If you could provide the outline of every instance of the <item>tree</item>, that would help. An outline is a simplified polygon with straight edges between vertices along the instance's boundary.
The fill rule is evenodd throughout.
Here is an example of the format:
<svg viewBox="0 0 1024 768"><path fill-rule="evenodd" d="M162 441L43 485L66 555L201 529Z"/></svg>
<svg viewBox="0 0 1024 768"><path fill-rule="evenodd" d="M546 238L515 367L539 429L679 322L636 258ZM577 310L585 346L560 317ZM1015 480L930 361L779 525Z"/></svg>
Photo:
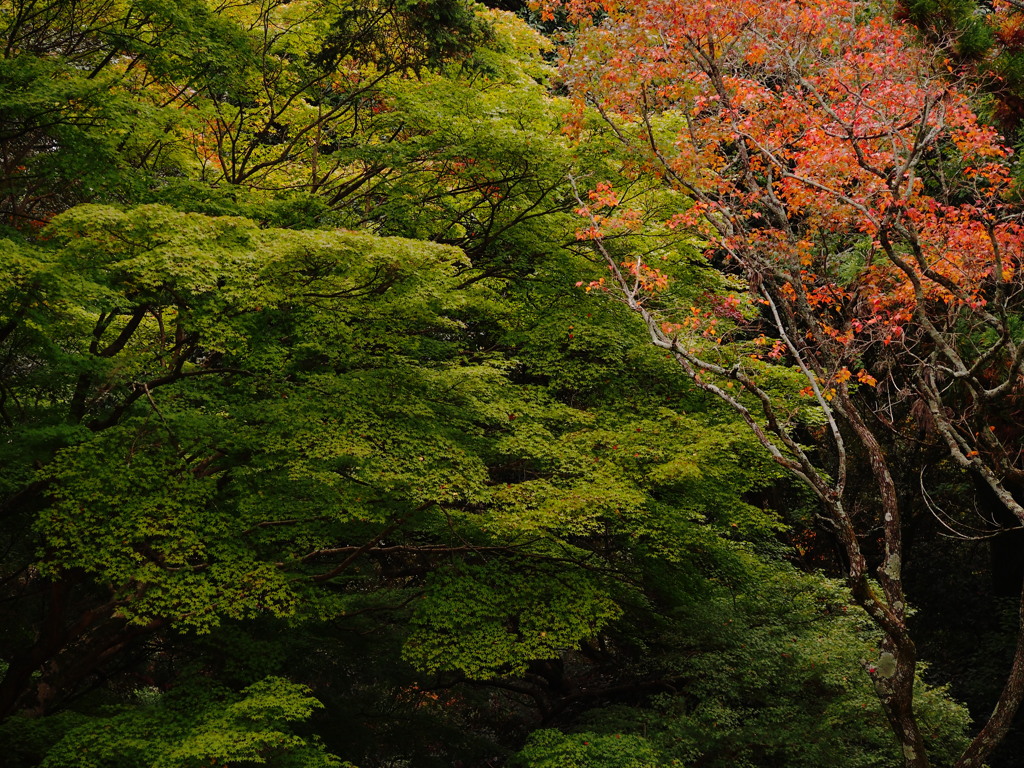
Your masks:
<svg viewBox="0 0 1024 768"><path fill-rule="evenodd" d="M904 501L893 479L900 444L920 431L958 473L976 478L1023 524L1024 509L1011 492L1022 471L1013 441L1000 433L1001 411L1017 400L1024 354L1019 319L1021 293L1019 212L1010 203L1009 152L978 119L936 58L866 4L634 3L569 6L579 15L601 8L603 21L587 25L561 69L580 106L592 105L630 153L635 169L655 173L694 200L691 209L666 223L705 239L715 264L744 281L731 299L706 301L681 317L658 298L666 277L657 260L629 250L615 237L642 226L642 214L623 205L612 186L600 185L579 205L590 226L580 234L604 256L611 275L590 287L609 290L643 316L654 344L668 351L696 384L729 404L778 463L811 487L821 506L821 518L841 542L850 591L886 635L884 663L868 667L909 767L929 765L928 751L913 710L916 648L907 628L907 602L902 583ZM993 715L956 764L977 767L1006 730L1024 694L1024 645L1021 641ZM810 422L807 409L776 393L781 368L796 372L822 421ZM865 540L879 529L882 548L872 575ZM870 493L853 482L870 478Z"/></svg>
<svg viewBox="0 0 1024 768"><path fill-rule="evenodd" d="M979 3L974 0L902 0L894 6L894 18L908 21L915 25L930 44L940 48L948 59L948 66L955 67L960 75L971 79L986 98L979 99L982 108L1013 144L1019 141L1024 108L1022 70L1022 11L1024 7L1018 0L990 3Z"/></svg>
<svg viewBox="0 0 1024 768"><path fill-rule="evenodd" d="M212 11L206 3L190 0L172 5L138 2L19 0L5 4L0 21L0 81L4 82L3 130L0 134L2 224L18 229L39 228L54 215L79 202L132 200L158 180L184 177L190 164L191 143L181 141L194 127L191 112L200 86L230 94L240 75L255 59L244 31Z"/></svg>

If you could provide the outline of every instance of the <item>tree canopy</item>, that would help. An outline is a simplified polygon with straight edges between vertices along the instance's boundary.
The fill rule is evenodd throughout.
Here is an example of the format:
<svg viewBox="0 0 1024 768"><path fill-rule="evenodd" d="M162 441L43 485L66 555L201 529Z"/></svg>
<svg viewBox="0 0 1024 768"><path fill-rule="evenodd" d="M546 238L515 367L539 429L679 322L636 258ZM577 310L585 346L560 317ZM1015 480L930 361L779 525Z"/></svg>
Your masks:
<svg viewBox="0 0 1024 768"><path fill-rule="evenodd" d="M0 745L14 768L181 768L264 765L282 768L704 766L982 766L1010 730L1024 685L1024 642L968 710L946 686L960 657L918 640L942 620L912 606L929 602L922 552L938 550L936 527L972 536L971 503L984 505L986 537L1020 521L1020 230L1015 158L1000 134L1011 98L983 79L998 67L962 32L952 61L921 8L860 3L574 2L508 10L452 0L350 4L331 1L0 0L0 656ZM1008 28L1017 11L1000 7L976 29ZM943 562L970 575L968 542ZM997 646L1018 632L1013 621L984 635Z"/></svg>

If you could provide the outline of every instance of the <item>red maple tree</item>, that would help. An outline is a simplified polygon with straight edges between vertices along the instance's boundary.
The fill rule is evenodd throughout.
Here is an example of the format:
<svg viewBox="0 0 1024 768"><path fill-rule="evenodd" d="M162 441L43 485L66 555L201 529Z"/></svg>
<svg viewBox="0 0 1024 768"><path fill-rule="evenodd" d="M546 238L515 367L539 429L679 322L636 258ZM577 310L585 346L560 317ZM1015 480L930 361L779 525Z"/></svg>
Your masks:
<svg viewBox="0 0 1024 768"><path fill-rule="evenodd" d="M654 344L667 350L697 384L732 407L774 458L814 490L825 522L841 542L851 593L884 634L881 663L866 665L908 766L924 768L930 761L913 709L916 648L907 626L907 602L903 588L904 508L892 469L900 432L923 430L954 467L988 489L1022 525L1024 509L1011 491L1024 477L1018 441L1005 412L1021 396L1024 357L1022 251L1024 235L1009 168L1010 150L981 122L941 54L917 46L909 29L874 15L868 3L815 0L683 2L679 0L571 0L563 6L581 25L578 43L565 53L561 73L580 109L595 109L628 152L637 174L655 174L694 202L667 225L703 238L716 262L746 281L730 309L696 306L680 314L658 299L667 278L638 255L624 259L607 242L608 234L637 228L643 216L626 208L607 183L580 197L580 212L590 223L579 234L607 259L610 277L591 286L610 291L643 316ZM996 708L957 766L979 767L1006 731L1024 695L1024 635ZM780 365L799 372L826 423L816 447L805 446L806 428L767 382ZM863 546L866 532L853 511L853 477L871 477L875 511L869 523L882 529L880 562L872 574Z"/></svg>

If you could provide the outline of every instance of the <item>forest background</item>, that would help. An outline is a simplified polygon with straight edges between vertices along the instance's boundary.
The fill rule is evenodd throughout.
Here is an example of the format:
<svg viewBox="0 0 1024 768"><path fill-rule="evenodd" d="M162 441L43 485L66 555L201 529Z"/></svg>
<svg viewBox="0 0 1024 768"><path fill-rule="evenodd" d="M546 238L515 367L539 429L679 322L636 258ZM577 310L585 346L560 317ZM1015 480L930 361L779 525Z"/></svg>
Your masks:
<svg viewBox="0 0 1024 768"><path fill-rule="evenodd" d="M1020 200L1015 154L1024 90L1024 17L1013 4L989 8L972 2L707 4L636 2L535 7L439 0L350 4L328 0L0 0L0 517L0 737L6 765L63 768L274 766L615 768L1014 765L1023 734L1013 724L1024 685L1019 613L1021 587Z"/></svg>

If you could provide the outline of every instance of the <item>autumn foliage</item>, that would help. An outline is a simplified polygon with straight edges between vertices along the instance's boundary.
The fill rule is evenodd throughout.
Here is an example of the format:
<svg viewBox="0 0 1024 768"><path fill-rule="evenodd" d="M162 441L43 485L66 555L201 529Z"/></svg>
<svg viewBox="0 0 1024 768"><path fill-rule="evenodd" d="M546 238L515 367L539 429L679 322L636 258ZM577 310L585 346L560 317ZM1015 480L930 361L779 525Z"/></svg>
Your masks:
<svg viewBox="0 0 1024 768"><path fill-rule="evenodd" d="M697 203L671 224L697 228L725 252L806 296L811 305L846 305L850 335L859 339L890 337L912 318L916 306L935 301L977 308L987 305L989 292L1015 283L1021 228L1003 203L1010 181L1004 160L1010 153L992 129L980 124L963 94L945 77L941 61L910 44L909 31L877 18L864 24L854 3L638 3L588 33L586 47L574 53L563 70L567 80L609 114L648 168L681 185ZM865 265L851 281L836 277L844 264L843 249L857 247Z"/></svg>

